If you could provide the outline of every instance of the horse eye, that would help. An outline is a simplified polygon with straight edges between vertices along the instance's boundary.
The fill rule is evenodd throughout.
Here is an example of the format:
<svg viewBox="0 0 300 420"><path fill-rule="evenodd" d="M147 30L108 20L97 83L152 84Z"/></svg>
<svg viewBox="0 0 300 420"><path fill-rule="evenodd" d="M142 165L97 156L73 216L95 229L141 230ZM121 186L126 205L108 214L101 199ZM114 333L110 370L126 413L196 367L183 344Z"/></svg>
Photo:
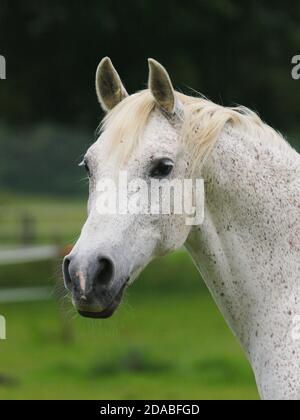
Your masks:
<svg viewBox="0 0 300 420"><path fill-rule="evenodd" d="M89 177L90 177L90 170L87 162L85 161L87 160L83 160L79 165L80 167L84 167Z"/></svg>
<svg viewBox="0 0 300 420"><path fill-rule="evenodd" d="M164 178L168 176L172 171L174 166L174 164L172 160L167 158L164 158L155 163L155 166L152 168L150 176L154 178Z"/></svg>

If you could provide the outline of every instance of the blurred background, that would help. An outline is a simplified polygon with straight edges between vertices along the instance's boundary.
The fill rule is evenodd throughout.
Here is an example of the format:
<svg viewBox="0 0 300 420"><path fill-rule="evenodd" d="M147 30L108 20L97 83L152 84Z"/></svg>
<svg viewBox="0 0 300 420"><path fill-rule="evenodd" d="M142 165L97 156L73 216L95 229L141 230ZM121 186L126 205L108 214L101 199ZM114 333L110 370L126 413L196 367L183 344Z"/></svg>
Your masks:
<svg viewBox="0 0 300 420"><path fill-rule="evenodd" d="M72 309L61 288L60 266L62 255L78 236L86 213L87 184L84 173L77 166L87 148L95 139L94 133L102 116L94 90L94 76L98 61L107 54L111 57L130 93L146 87L148 56L161 61L169 70L176 88L188 93L194 89L223 105L243 104L259 112L263 119L287 136L292 144L300 151L300 130L299 107L300 82L291 79L292 57L300 52L300 4L295 0L278 1L190 0L129 0L125 1L91 0L86 2L58 0L46 1L0 0L0 55L6 56L7 79L0 82L0 312L7 319L7 341L0 341L0 399L17 398L173 399L256 399L257 393L253 377L245 357L221 316L187 255L181 251L152 264L130 290L123 306L113 318L107 321L92 321L79 318Z"/></svg>

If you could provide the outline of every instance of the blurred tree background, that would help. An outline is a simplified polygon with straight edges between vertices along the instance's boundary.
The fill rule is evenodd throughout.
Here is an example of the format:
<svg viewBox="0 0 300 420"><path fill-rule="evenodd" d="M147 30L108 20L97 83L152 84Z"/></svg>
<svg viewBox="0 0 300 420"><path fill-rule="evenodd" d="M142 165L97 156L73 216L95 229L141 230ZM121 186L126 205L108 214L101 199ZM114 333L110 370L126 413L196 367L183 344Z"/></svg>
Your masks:
<svg viewBox="0 0 300 420"><path fill-rule="evenodd" d="M103 56L110 55L130 93L147 86L147 57L154 57L167 67L177 88L188 93L192 88L223 105L242 104L259 112L263 119L285 134L298 133L300 125L298 111L300 83L291 78L291 58L300 51L300 4L295 0L287 0L283 2L266 0L242 2L235 0L191 0L184 2L177 0L129 0L125 3L119 0L90 0L86 2L58 0L33 0L26 2L19 0L1 0L0 19L0 53L7 59L7 80L0 82L0 188L10 191L61 194L82 193L78 181L82 175L75 167L85 149L94 139L94 131L101 117L94 90L94 76L97 64Z"/></svg>

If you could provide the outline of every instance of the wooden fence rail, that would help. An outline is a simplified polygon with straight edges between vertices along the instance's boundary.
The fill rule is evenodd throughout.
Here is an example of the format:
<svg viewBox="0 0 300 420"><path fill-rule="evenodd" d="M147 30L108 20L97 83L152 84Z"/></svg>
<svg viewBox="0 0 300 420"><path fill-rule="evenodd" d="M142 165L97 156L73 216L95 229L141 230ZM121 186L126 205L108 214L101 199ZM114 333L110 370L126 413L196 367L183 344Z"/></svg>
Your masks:
<svg viewBox="0 0 300 420"><path fill-rule="evenodd" d="M60 253L59 247L55 246L35 246L33 247L23 247L21 248L0 250L0 265L16 264L30 262L34 262L46 260L57 257Z"/></svg>
<svg viewBox="0 0 300 420"><path fill-rule="evenodd" d="M58 246L33 246L31 247L26 247L7 249L0 249L0 276L1 274L1 266L8 265L12 265L24 263L29 263L53 259L62 255L61 250ZM40 287L12 288L6 288L0 289L0 303L6 303L47 300L53 298L53 288L42 286Z"/></svg>

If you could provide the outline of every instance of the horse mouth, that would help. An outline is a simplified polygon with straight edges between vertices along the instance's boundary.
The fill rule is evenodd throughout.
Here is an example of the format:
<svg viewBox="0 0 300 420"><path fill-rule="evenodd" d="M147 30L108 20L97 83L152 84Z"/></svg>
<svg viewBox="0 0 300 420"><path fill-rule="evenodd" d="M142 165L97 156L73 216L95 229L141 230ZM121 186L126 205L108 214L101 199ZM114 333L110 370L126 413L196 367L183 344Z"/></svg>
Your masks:
<svg viewBox="0 0 300 420"><path fill-rule="evenodd" d="M110 304L103 310L99 312L85 311L78 310L78 312L81 316L86 318L101 319L106 319L111 317L119 306L122 300L124 293L126 287L129 281L129 277L122 287L119 292Z"/></svg>

